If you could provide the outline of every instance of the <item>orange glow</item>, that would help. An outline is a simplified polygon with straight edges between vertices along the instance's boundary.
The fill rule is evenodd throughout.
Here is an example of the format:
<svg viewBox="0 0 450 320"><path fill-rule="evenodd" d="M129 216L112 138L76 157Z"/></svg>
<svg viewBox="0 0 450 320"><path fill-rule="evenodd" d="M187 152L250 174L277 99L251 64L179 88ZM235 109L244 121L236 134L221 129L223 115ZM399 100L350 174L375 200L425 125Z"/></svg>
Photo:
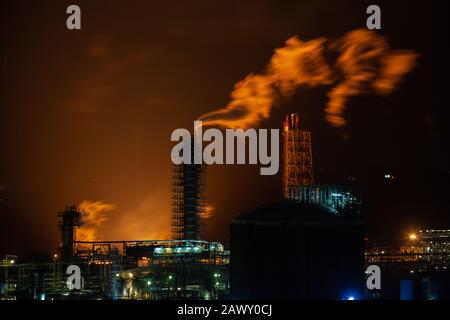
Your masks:
<svg viewBox="0 0 450 320"><path fill-rule="evenodd" d="M76 239L79 241L104 241L117 239L136 240L151 240L166 239L170 238L170 220L167 215L170 209L167 208L162 200L165 194L160 193L149 195L137 206L120 211L121 204L111 204L99 201L95 202L87 200L82 202L79 206L82 213L82 220L83 224L77 231Z"/></svg>
<svg viewBox="0 0 450 320"><path fill-rule="evenodd" d="M211 204L207 204L203 213L202 216L203 219L207 219L212 217L214 213L215 210L215 206Z"/></svg>
<svg viewBox="0 0 450 320"><path fill-rule="evenodd" d="M417 239L417 235L413 233L409 235L409 239L412 240L416 240Z"/></svg>
<svg viewBox="0 0 450 320"><path fill-rule="evenodd" d="M79 208L82 214L82 225L77 231L77 241L93 241L98 240L97 235L98 229L104 222L108 220L106 214L114 209L116 205L100 202L102 201L95 202L88 200L83 200L79 206Z"/></svg>
<svg viewBox="0 0 450 320"><path fill-rule="evenodd" d="M138 259L138 267L147 267L149 264L149 259Z"/></svg>

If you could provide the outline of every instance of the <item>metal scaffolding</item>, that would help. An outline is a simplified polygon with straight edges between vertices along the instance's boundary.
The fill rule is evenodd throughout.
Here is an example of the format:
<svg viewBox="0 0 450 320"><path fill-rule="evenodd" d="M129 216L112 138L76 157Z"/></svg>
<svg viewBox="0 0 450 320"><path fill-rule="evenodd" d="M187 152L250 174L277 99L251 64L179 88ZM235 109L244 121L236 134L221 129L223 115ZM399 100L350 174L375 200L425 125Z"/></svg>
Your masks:
<svg viewBox="0 0 450 320"><path fill-rule="evenodd" d="M313 185L305 186L301 185L296 188L295 193L289 200L291 202L320 205L326 207L332 211L337 215L343 215L352 216L356 218L362 218L364 207L364 200L366 196L366 189L361 186L337 185Z"/></svg>
<svg viewBox="0 0 450 320"><path fill-rule="evenodd" d="M287 115L283 124L284 129L283 133L284 139L284 153L283 151L284 161L283 188L283 197L287 200L294 200L299 197L300 187L314 184L312 154L311 137L310 132L301 130L299 122L299 115L295 113L291 113L293 114Z"/></svg>
<svg viewBox="0 0 450 320"><path fill-rule="evenodd" d="M173 165L172 170L172 226L172 239L177 239L196 240L200 239L203 226L201 221L205 211L205 187L205 166L196 164L183 164L179 165Z"/></svg>

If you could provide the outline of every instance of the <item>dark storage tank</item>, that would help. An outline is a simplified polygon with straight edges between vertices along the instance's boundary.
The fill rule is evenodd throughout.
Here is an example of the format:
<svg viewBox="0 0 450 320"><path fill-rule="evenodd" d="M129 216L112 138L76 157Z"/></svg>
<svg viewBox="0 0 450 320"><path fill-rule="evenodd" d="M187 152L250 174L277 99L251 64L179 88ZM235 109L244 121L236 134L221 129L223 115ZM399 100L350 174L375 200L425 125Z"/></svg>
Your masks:
<svg viewBox="0 0 450 320"><path fill-rule="evenodd" d="M236 299L344 299L357 298L362 295L364 282L364 229L361 221L336 215L326 208L315 205L288 203L279 203L244 214L234 219L231 226L231 298Z"/></svg>

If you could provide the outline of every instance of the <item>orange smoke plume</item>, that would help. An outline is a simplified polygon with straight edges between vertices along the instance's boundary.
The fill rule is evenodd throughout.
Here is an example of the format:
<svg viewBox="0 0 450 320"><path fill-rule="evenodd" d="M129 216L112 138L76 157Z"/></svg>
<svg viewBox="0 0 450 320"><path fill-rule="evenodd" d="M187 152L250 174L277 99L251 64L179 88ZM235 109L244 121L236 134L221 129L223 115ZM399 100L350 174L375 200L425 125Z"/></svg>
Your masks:
<svg viewBox="0 0 450 320"><path fill-rule="evenodd" d="M203 121L203 125L230 127L239 127L246 128L258 123L261 120L270 117L270 111L273 105L276 94L273 89L271 79L264 75L256 75L250 74L243 80L236 84L231 94L232 101L225 108L206 114L199 119Z"/></svg>
<svg viewBox="0 0 450 320"><path fill-rule="evenodd" d="M98 233L98 229L104 222L108 220L107 213L115 209L115 204L110 204L99 201L95 202L89 200L85 200L80 203L79 207L81 214L82 225L77 231L77 241L95 241L99 239L97 237Z"/></svg>
<svg viewBox="0 0 450 320"><path fill-rule="evenodd" d="M344 79L328 92L329 101L325 110L327 122L336 127L343 127L347 122L343 116L345 109L345 105L349 98L367 92L374 90L376 94L388 94L394 90L401 78L415 66L416 54L410 51L404 51L400 52L391 50L385 37L367 30L362 29L353 31L344 36L338 43L338 49L340 54L337 60L336 65Z"/></svg>
<svg viewBox="0 0 450 320"><path fill-rule="evenodd" d="M269 118L272 108L283 99L291 97L300 87L309 88L324 85L334 85L328 94L329 101L325 110L327 120L332 126L341 127L346 124L343 114L345 110L345 105L349 98L365 92L373 91L378 94L387 94L393 91L404 75L414 68L417 55L411 51L392 51L389 46L385 37L368 30L362 29L352 31L331 45L327 46L328 39L322 38L304 42L295 37L287 40L285 46L276 50L264 72L260 74L251 74L236 84L231 94L231 101L226 107L203 115L198 119L203 121L203 125L210 126L234 127L245 128L258 125L262 120ZM334 66L330 68L323 55L334 48L340 53Z"/></svg>
<svg viewBox="0 0 450 320"><path fill-rule="evenodd" d="M323 44L326 39L321 39L304 42L300 41L296 36L286 41L285 47L276 49L270 63L263 74L251 74L236 84L231 94L231 102L224 108L206 114L200 117L204 125L209 126L235 127L246 128L256 125L262 120L269 118L271 109L280 98L288 98L301 86L313 87L318 85L331 83L331 71L326 64L323 55Z"/></svg>

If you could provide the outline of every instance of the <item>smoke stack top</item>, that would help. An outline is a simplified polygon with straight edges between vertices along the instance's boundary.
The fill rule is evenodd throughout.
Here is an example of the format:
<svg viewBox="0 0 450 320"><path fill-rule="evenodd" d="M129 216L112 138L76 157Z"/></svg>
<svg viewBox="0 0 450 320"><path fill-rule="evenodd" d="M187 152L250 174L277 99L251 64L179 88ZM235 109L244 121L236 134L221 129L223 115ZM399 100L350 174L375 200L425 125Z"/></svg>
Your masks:
<svg viewBox="0 0 450 320"><path fill-rule="evenodd" d="M299 116L297 113L293 113L289 115L286 115L284 123L284 128L285 132L292 130L300 129L300 123Z"/></svg>

